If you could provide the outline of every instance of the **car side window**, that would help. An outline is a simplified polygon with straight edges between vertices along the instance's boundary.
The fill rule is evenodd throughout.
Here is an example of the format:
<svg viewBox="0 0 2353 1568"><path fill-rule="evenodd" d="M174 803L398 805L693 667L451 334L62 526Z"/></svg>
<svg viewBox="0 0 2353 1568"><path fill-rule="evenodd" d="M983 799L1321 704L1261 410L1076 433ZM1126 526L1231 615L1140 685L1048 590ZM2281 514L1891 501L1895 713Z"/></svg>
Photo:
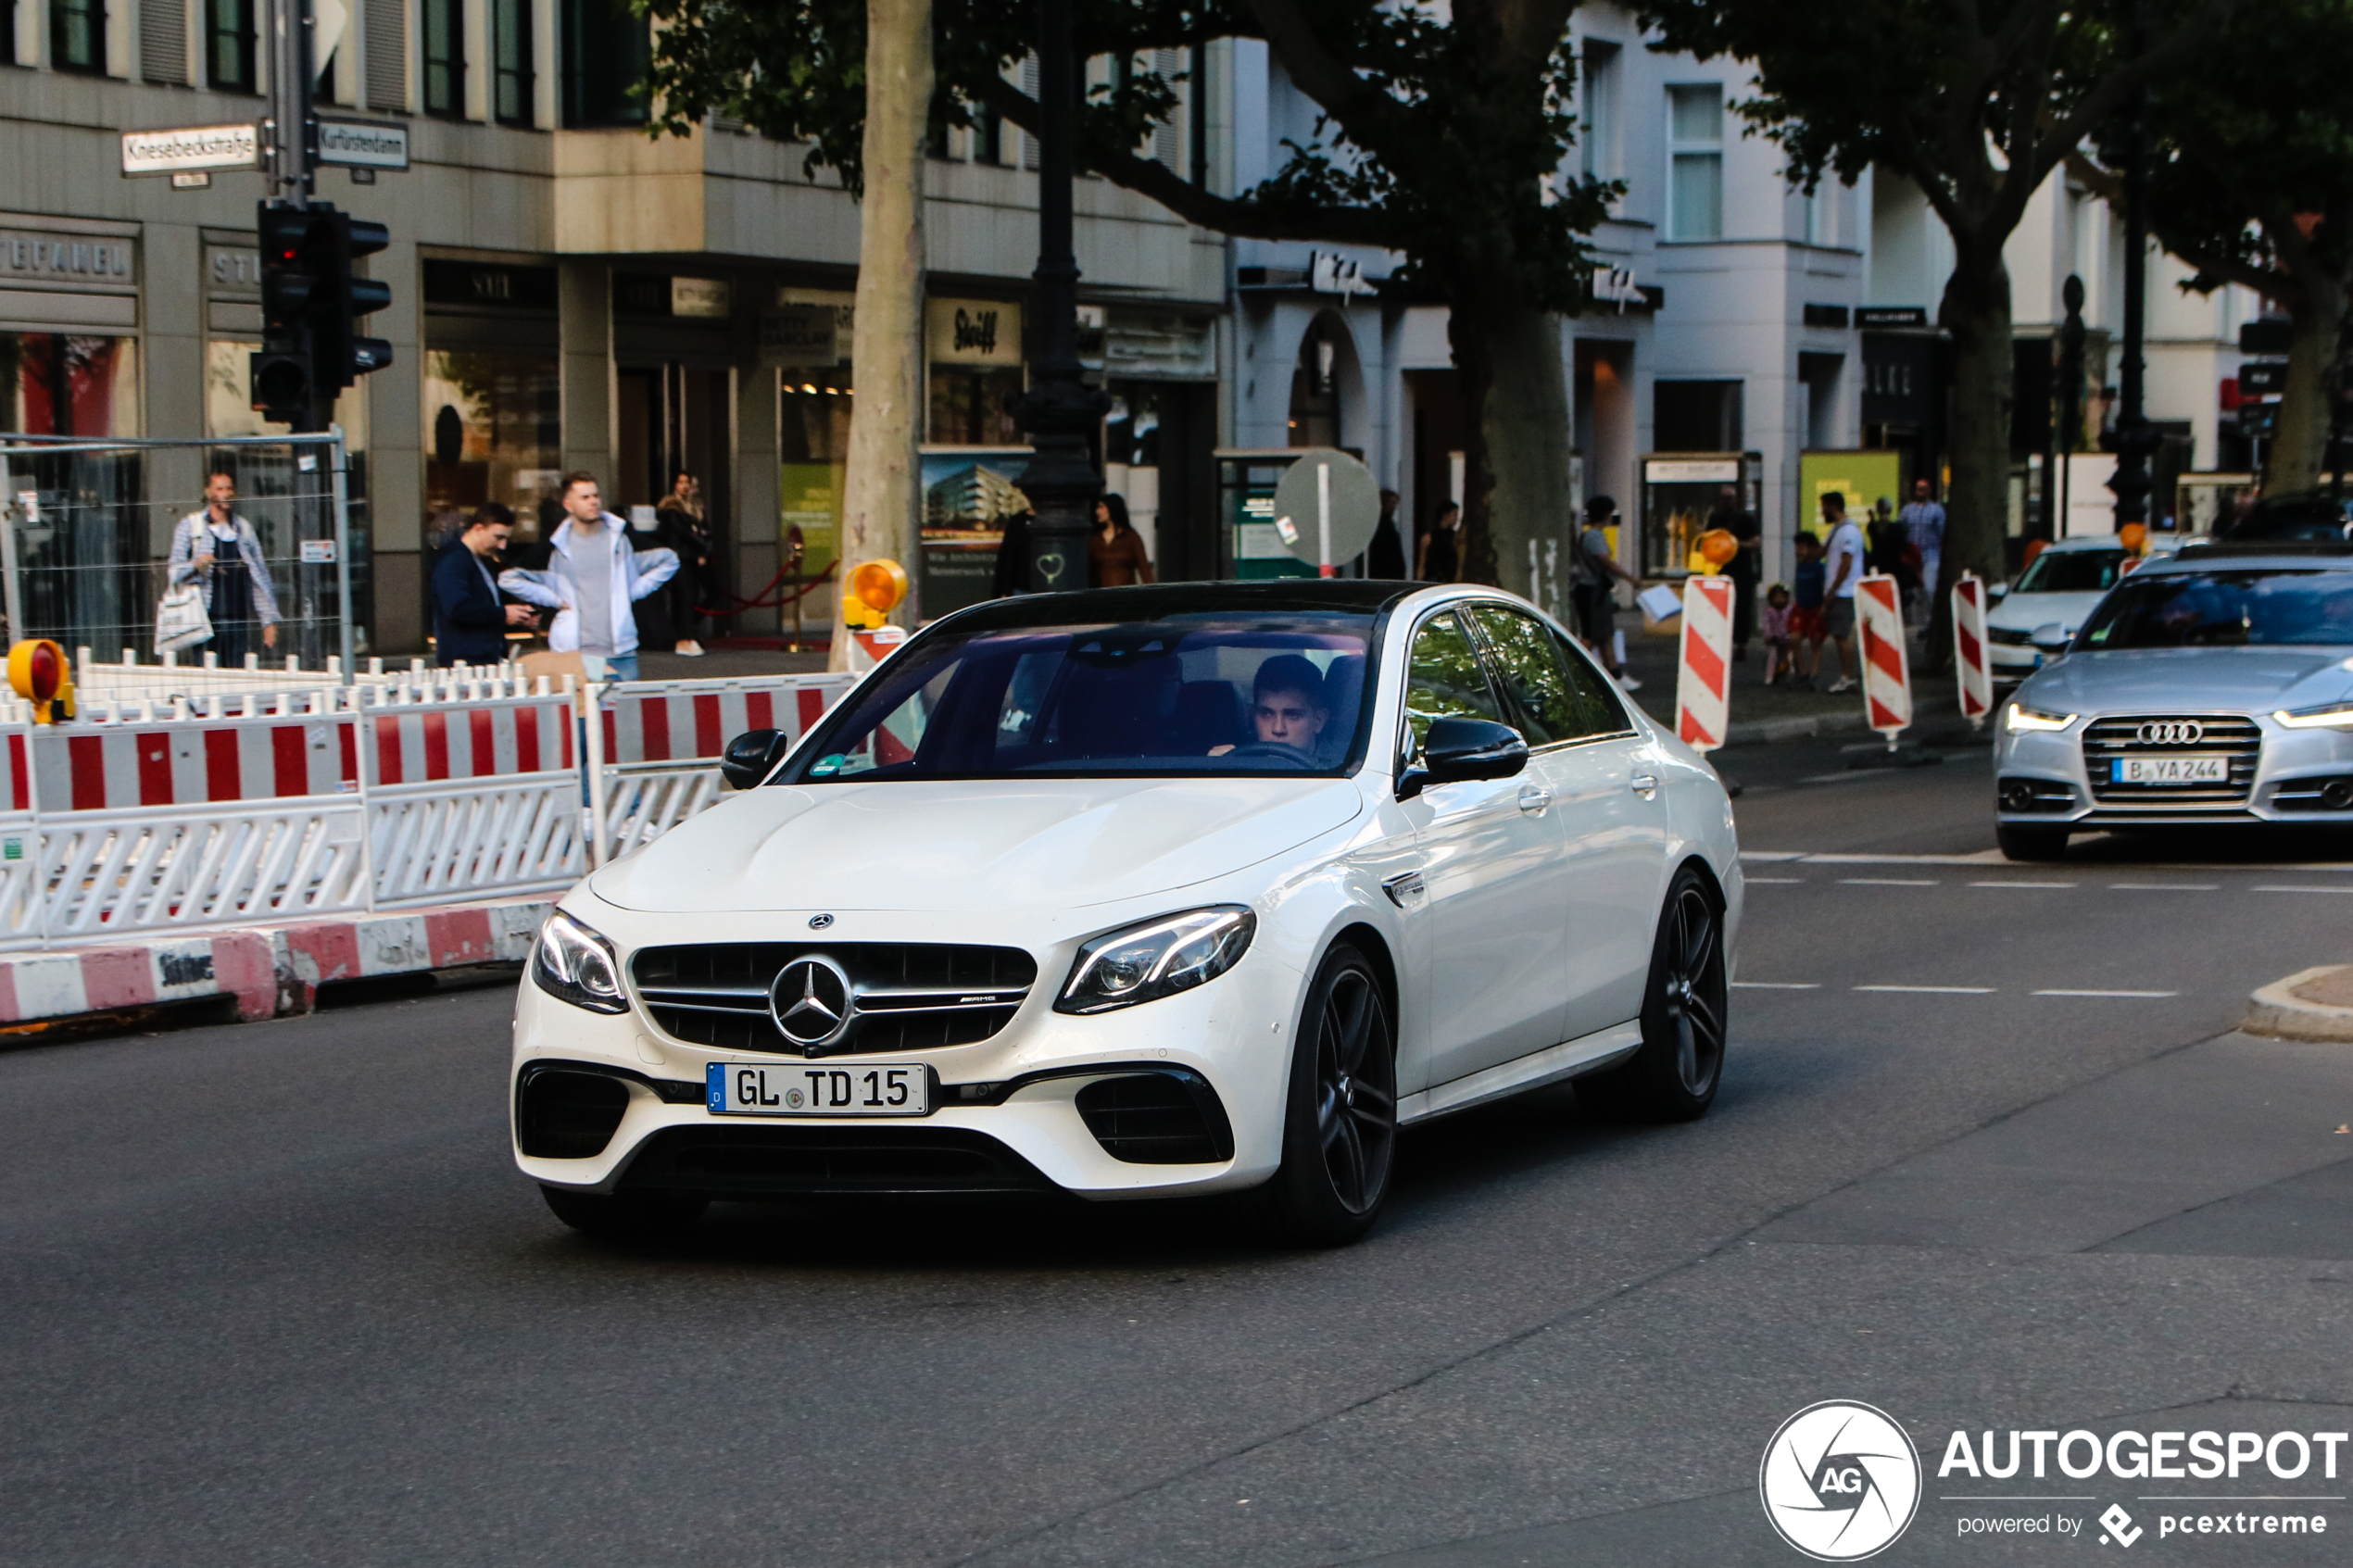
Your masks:
<svg viewBox="0 0 2353 1568"><path fill-rule="evenodd" d="M1549 630L1533 617L1504 606L1481 603L1471 608L1471 615L1489 644L1502 685L1527 724L1526 739L1534 746L1577 739L1592 733L1593 715L1573 684L1569 667Z"/></svg>
<svg viewBox="0 0 2353 1568"><path fill-rule="evenodd" d="M1617 691L1583 651L1557 633L1552 633L1567 671L1584 718L1583 734L1599 735L1624 734L1633 729Z"/></svg>
<svg viewBox="0 0 2353 1568"><path fill-rule="evenodd" d="M1409 657L1404 707L1409 734L1404 744L1405 761L1417 758L1431 723L1441 717L1460 717L1505 721L1475 645L1453 610L1444 611L1427 621L1416 632Z"/></svg>

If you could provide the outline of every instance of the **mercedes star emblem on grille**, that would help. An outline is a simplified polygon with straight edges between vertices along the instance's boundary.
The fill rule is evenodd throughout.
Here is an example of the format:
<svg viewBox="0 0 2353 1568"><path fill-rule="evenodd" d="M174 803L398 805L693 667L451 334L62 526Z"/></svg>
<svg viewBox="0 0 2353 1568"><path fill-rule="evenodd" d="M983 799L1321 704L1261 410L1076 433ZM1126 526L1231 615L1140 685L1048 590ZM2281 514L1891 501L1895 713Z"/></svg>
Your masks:
<svg viewBox="0 0 2353 1568"><path fill-rule="evenodd" d="M2195 721L2163 721L2145 722L2135 731L2136 738L2141 744L2154 746L2178 746L2196 745L2204 738L2204 725Z"/></svg>
<svg viewBox="0 0 2353 1568"><path fill-rule="evenodd" d="M848 1030L854 1014L849 979L834 960L818 955L794 960L779 972L770 989L770 1006L778 1029L788 1042L810 1053L838 1039Z"/></svg>
<svg viewBox="0 0 2353 1568"><path fill-rule="evenodd" d="M829 913L821 913L811 916L807 923L811 930L824 930L829 928L835 922L835 917Z"/></svg>

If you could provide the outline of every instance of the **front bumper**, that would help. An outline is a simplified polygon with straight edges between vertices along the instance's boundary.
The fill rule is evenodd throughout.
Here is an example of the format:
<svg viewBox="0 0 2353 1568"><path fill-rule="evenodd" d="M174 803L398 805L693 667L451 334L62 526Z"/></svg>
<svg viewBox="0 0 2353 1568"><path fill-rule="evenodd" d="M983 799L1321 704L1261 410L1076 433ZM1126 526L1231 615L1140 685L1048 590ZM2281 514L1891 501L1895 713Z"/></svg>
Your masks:
<svg viewBox="0 0 2353 1568"><path fill-rule="evenodd" d="M2228 798L2171 798L2153 791L2124 798L2110 784L2103 759L2086 759L2085 733L2095 721L2178 716L2176 714L2085 714L2066 731L2014 734L1996 728L1996 820L2008 823L2093 829L2172 825L2225 825L2264 823L2314 826L2353 826L2353 809L2331 809L2324 793L2339 780L2353 787L2353 733L2326 730L2291 730L2280 725L2267 713L2203 713L2191 716L2252 725L2258 734L2253 767L2243 790L2233 787Z"/></svg>
<svg viewBox="0 0 2353 1568"><path fill-rule="evenodd" d="M1228 972L1190 992L1088 1018L1059 1014L1051 1006L1087 933L1032 947L1039 969L1035 985L1004 1028L979 1043L925 1049L803 1057L694 1046L666 1035L633 992L630 1010L614 1016L590 1012L548 997L527 975L519 990L510 1087L517 1166L535 1181L583 1191L662 1190L748 1198L804 1192L1062 1190L1098 1199L1206 1192L1257 1185L1278 1166L1290 1053L1303 980L1261 941ZM799 1070L922 1062L934 1073L935 1110L920 1118L750 1117L711 1113L703 1098L706 1066L712 1061ZM1226 1158L1158 1164L1117 1157L1090 1126L1082 1095L1091 1084L1156 1073L1222 1127ZM571 1066L619 1083L627 1098L609 1138L592 1152L558 1158L525 1152L519 1088L523 1073ZM662 917L657 933L648 918L592 906L576 911L620 947L624 970L635 947L702 941L779 940L806 931L804 916ZM874 941L971 941L970 930L947 933L915 917L856 915L860 939Z"/></svg>

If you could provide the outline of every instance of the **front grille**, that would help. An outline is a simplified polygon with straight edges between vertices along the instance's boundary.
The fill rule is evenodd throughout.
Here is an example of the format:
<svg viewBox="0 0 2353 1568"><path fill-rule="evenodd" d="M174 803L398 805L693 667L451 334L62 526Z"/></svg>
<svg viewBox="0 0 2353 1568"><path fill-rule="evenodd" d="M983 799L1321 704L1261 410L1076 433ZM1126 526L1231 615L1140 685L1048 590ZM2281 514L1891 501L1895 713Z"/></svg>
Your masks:
<svg viewBox="0 0 2353 1568"><path fill-rule="evenodd" d="M2006 646L2032 646L2032 634L2031 631L2002 628L1989 628L1986 635L1990 643Z"/></svg>
<svg viewBox="0 0 2353 1568"><path fill-rule="evenodd" d="M637 952L631 967L639 996L661 1029L680 1041L722 1049L807 1055L909 1051L975 1043L991 1037L1008 1023L1036 980L1036 962L1026 951L1009 947L940 944L834 943L736 943L651 947ZM786 965L800 958L821 956L840 966L851 982L852 1022L840 1038L808 1052L783 1036L770 1009L770 986Z"/></svg>
<svg viewBox="0 0 2353 1568"><path fill-rule="evenodd" d="M2086 771L2095 800L2102 804L2208 804L2216 802L2244 802L2249 797L2260 760L2260 731L2253 721L2235 715L2151 714L2102 718L2086 726L2082 744ZM2216 756L2228 757L2228 784L2202 787L2112 783L2112 761L2120 757ZM2143 725L2196 725L2201 733L2196 741L2152 743L2139 738Z"/></svg>
<svg viewBox="0 0 2353 1568"><path fill-rule="evenodd" d="M1221 1104L1206 1082L1192 1073L1149 1073L1110 1078L1086 1085L1076 1096L1076 1108L1088 1129L1108 1154L1125 1162L1161 1164L1217 1162L1232 1157L1232 1135Z"/></svg>
<svg viewBox="0 0 2353 1568"><path fill-rule="evenodd" d="M623 1181L622 1190L747 1198L808 1194L1004 1193L1051 1190L1051 1183L1011 1148L987 1135L966 1129L911 1126L679 1127L659 1131L645 1141Z"/></svg>
<svg viewBox="0 0 2353 1568"><path fill-rule="evenodd" d="M589 1159L602 1153L625 1113L630 1094L625 1083L617 1077L597 1073L527 1066L517 1085L517 1144L526 1157L554 1159Z"/></svg>

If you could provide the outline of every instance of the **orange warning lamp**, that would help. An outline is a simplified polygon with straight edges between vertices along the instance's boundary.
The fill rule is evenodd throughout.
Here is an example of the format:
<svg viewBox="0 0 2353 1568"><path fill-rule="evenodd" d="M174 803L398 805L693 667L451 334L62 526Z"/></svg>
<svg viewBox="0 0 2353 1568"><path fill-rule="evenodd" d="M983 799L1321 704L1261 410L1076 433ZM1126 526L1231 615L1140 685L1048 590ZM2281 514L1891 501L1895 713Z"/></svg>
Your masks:
<svg viewBox="0 0 2353 1568"><path fill-rule="evenodd" d="M2145 552L2147 537L2147 530L2145 524L2136 521L2124 524L2119 531L2119 541L2126 550L2137 555Z"/></svg>
<svg viewBox="0 0 2353 1568"><path fill-rule="evenodd" d="M883 626L889 611L905 599L909 585L905 571L900 564L887 558L866 561L852 569L849 578L849 592L844 604L844 620L851 625L871 628Z"/></svg>
<svg viewBox="0 0 2353 1568"><path fill-rule="evenodd" d="M1698 554L1712 566L1719 569L1728 565L1737 557L1739 543L1729 531L1720 528L1708 530L1700 534L1695 543Z"/></svg>
<svg viewBox="0 0 2353 1568"><path fill-rule="evenodd" d="M44 723L75 717L71 668L61 646L52 639L28 639L13 644L8 656L8 679L15 693L32 705L36 721Z"/></svg>

